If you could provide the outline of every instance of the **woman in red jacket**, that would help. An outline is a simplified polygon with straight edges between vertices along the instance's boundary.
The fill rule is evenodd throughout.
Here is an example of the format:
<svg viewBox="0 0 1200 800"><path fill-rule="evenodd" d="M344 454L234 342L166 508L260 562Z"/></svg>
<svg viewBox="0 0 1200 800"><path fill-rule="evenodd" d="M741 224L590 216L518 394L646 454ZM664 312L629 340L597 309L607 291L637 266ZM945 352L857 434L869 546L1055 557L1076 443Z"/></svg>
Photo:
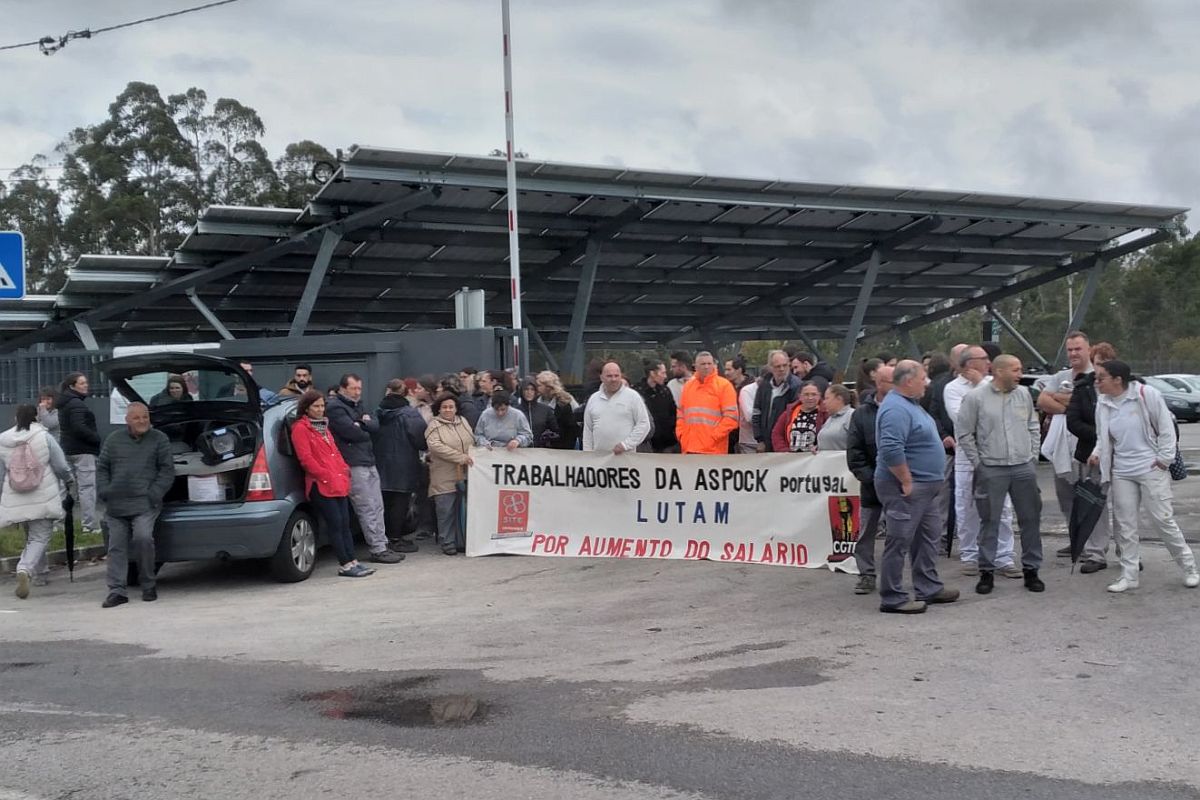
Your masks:
<svg viewBox="0 0 1200 800"><path fill-rule="evenodd" d="M348 497L350 490L350 471L339 451L328 428L328 422L325 416L326 399L319 392L309 389L301 397L297 405L298 421L293 425L291 433L293 447L305 475L306 494L324 522L340 567L337 575L345 577L365 577L375 571L360 564L355 557L350 524L350 508Z"/></svg>

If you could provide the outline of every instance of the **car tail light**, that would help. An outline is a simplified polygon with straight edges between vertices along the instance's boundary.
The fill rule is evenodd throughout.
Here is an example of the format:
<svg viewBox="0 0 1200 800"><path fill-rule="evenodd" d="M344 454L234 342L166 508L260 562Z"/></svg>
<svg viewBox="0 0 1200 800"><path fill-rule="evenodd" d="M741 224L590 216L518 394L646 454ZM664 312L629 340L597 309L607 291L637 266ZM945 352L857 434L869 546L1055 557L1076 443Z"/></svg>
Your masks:
<svg viewBox="0 0 1200 800"><path fill-rule="evenodd" d="M249 502L274 500L275 496L265 454L265 446L259 445L251 470L245 499Z"/></svg>

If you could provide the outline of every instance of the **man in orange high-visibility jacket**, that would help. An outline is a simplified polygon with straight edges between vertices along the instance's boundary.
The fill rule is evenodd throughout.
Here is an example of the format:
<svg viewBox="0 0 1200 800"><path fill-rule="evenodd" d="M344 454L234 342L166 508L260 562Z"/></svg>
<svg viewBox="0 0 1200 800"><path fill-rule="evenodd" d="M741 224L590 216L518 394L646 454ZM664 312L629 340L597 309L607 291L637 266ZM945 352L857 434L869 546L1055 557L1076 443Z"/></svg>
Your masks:
<svg viewBox="0 0 1200 800"><path fill-rule="evenodd" d="M695 359L695 375L683 387L676 425L676 432L682 453L707 454L728 454L729 434L738 429L738 410L736 390L728 380L718 374L714 357L710 352L700 352Z"/></svg>

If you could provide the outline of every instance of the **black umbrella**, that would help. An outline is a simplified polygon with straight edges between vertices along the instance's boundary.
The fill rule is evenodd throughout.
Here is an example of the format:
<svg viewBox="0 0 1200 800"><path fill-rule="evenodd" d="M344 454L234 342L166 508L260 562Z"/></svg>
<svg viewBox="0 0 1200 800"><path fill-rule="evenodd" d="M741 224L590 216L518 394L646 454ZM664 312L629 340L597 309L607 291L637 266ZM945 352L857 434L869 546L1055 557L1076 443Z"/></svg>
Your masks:
<svg viewBox="0 0 1200 800"><path fill-rule="evenodd" d="M1073 503L1069 523L1070 554L1073 565L1077 562L1087 541L1101 517L1105 513L1106 497L1099 482L1088 478L1075 483Z"/></svg>
<svg viewBox="0 0 1200 800"><path fill-rule="evenodd" d="M74 499L68 490L63 498L64 520L64 530L66 557L70 580L72 583L75 564L75 535L73 515Z"/></svg>

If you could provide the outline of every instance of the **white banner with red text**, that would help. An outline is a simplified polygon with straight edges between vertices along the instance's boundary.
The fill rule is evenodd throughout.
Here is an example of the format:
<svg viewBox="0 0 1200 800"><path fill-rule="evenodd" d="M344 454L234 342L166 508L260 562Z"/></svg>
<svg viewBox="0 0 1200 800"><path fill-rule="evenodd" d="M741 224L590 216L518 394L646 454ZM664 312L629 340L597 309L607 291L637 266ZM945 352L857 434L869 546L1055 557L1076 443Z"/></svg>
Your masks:
<svg viewBox="0 0 1200 800"><path fill-rule="evenodd" d="M806 567L830 566L855 571L852 557L860 523L859 484L846 466L845 453L724 455L620 454L524 448L516 450L475 449L467 483L467 555L516 554L537 556L684 559Z"/></svg>

